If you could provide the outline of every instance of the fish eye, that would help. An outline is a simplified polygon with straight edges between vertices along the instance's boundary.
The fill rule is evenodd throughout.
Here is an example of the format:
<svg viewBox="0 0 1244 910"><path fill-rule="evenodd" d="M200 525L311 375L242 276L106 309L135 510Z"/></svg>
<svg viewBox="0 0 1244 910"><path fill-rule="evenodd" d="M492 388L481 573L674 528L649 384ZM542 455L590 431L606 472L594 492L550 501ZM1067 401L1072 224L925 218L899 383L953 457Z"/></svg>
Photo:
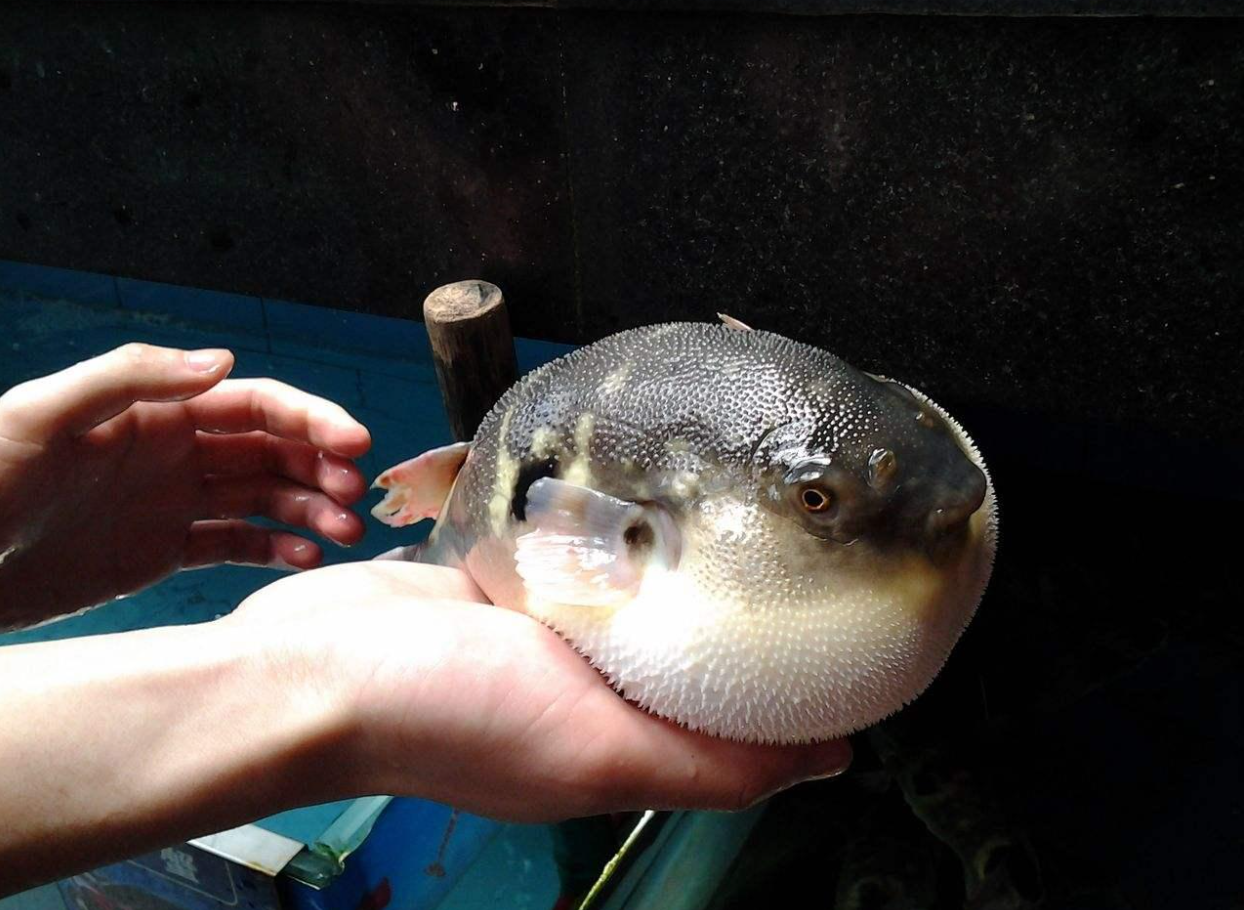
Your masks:
<svg viewBox="0 0 1244 910"><path fill-rule="evenodd" d="M826 460L808 459L792 467L787 471L780 484L771 488L775 500L780 498L787 504L783 514L793 519L808 533L821 538L839 540L842 536L842 522L850 516L855 495L850 475Z"/></svg>
<svg viewBox="0 0 1244 910"><path fill-rule="evenodd" d="M804 488L800 494L800 502L808 512L817 513L823 513L829 510L833 501L832 495L827 492L815 487L810 486Z"/></svg>

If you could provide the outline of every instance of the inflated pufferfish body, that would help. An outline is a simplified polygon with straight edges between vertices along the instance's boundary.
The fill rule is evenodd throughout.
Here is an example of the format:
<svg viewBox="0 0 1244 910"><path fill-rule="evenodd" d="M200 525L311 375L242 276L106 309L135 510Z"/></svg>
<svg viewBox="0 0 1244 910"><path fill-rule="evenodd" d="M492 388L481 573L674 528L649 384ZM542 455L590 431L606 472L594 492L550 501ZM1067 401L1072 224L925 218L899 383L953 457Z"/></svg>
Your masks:
<svg viewBox="0 0 1244 910"><path fill-rule="evenodd" d="M391 492L373 512L393 525L440 515L425 547L409 548L404 557L463 567L494 602L528 612L571 642L629 699L650 711L706 733L741 740L788 743L829 739L872 724L916 697L936 675L978 604L991 571L996 533L994 493L980 456L959 425L918 391L859 371L827 352L769 333L705 324L666 324L619 333L546 365L513 386L484 420L472 444L439 449L383 473L377 483Z"/></svg>

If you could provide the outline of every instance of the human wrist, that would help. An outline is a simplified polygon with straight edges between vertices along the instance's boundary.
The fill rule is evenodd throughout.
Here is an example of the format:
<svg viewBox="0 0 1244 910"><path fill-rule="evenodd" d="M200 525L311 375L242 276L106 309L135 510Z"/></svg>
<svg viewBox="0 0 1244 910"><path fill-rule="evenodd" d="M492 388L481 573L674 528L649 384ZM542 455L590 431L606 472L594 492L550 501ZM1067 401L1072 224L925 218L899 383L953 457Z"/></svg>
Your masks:
<svg viewBox="0 0 1244 910"><path fill-rule="evenodd" d="M225 700L244 699L259 741L239 760L247 770L246 781L254 781L265 813L370 793L362 776L363 763L358 758L355 712L351 709L349 687L331 667L323 652L297 633L280 627L257 629L226 616L203 627L229 681Z"/></svg>
<svg viewBox="0 0 1244 910"><path fill-rule="evenodd" d="M452 570L377 561L336 566L290 575L257 591L221 622L222 628L260 650L263 674L293 717L311 717L310 728L319 730L308 760L298 763L302 776L320 792L330 785L343 795L387 793L447 800L451 785L463 776L463 757L472 757L487 724L488 711L462 711L462 704L505 701L508 676L496 680L486 671L491 655L502 661L506 649L482 646L475 609L493 617L496 608L466 602L472 593ZM332 780L322 779L324 766L332 766Z"/></svg>
<svg viewBox="0 0 1244 910"><path fill-rule="evenodd" d="M350 796L348 766L334 759L345 736L342 715L328 699L297 685L298 674L272 657L270 647L219 620L204 624L170 627L133 633L135 650L162 652L145 659L136 653L133 690L138 707L146 703L142 719L146 738L160 747L160 760L151 762L148 780L156 822L174 834L192 836L231 827L292 808ZM163 715L162 737L149 724ZM145 794L134 794L133 799L145 801Z"/></svg>
<svg viewBox="0 0 1244 910"><path fill-rule="evenodd" d="M0 734L0 893L145 852L170 843L236 826L284 809L353 795L349 763L336 761L345 729L330 701L318 701L300 692L264 658L262 646L220 622L12 646L0 650L0 690L5 692L6 723Z"/></svg>

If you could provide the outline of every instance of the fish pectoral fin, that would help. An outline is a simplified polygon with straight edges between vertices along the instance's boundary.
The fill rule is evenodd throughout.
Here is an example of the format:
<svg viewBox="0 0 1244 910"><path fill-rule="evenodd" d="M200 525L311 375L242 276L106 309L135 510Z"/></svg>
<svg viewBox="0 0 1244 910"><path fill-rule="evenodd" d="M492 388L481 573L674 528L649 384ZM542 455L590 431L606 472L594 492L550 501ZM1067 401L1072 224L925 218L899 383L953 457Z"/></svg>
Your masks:
<svg viewBox="0 0 1244 910"><path fill-rule="evenodd" d="M385 470L377 478L371 487L387 490L384 499L371 510L372 515L387 525L398 527L415 523L425 518L436 518L471 448L471 443L456 443L434 449Z"/></svg>
<svg viewBox="0 0 1244 910"><path fill-rule="evenodd" d="M515 555L517 572L522 577L529 597L549 602L590 606L618 606L636 595L646 570L652 565L675 566L681 545L679 533L668 513L655 504L642 504L619 499L595 490L552 478L542 478L533 483L526 494L525 520L534 530L517 538Z"/></svg>
<svg viewBox="0 0 1244 910"><path fill-rule="evenodd" d="M516 541L516 569L524 584L528 598L546 602L598 607L618 606L633 596L638 586L637 579L628 579L625 566L620 566L607 541L599 538L553 534L536 531L522 536Z"/></svg>

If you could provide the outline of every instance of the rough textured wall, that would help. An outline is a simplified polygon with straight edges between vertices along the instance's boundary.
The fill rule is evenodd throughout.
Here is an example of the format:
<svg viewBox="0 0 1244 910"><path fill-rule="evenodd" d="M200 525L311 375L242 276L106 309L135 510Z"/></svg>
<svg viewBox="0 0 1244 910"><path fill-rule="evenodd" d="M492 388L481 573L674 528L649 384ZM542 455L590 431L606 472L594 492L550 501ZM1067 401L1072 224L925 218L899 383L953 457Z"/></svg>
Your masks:
<svg viewBox="0 0 1244 910"><path fill-rule="evenodd" d="M716 310L830 347L864 367L896 373L946 398L1089 424L1118 424L1208 440L1244 437L1244 421L1232 399L1242 384L1240 299L1244 275L1244 19L1044 18L658 13L550 9L288 4L6 4L0 13L0 257L409 316L432 285L472 275L497 281L511 299L518 333L581 342L621 327L664 318L711 318Z"/></svg>

